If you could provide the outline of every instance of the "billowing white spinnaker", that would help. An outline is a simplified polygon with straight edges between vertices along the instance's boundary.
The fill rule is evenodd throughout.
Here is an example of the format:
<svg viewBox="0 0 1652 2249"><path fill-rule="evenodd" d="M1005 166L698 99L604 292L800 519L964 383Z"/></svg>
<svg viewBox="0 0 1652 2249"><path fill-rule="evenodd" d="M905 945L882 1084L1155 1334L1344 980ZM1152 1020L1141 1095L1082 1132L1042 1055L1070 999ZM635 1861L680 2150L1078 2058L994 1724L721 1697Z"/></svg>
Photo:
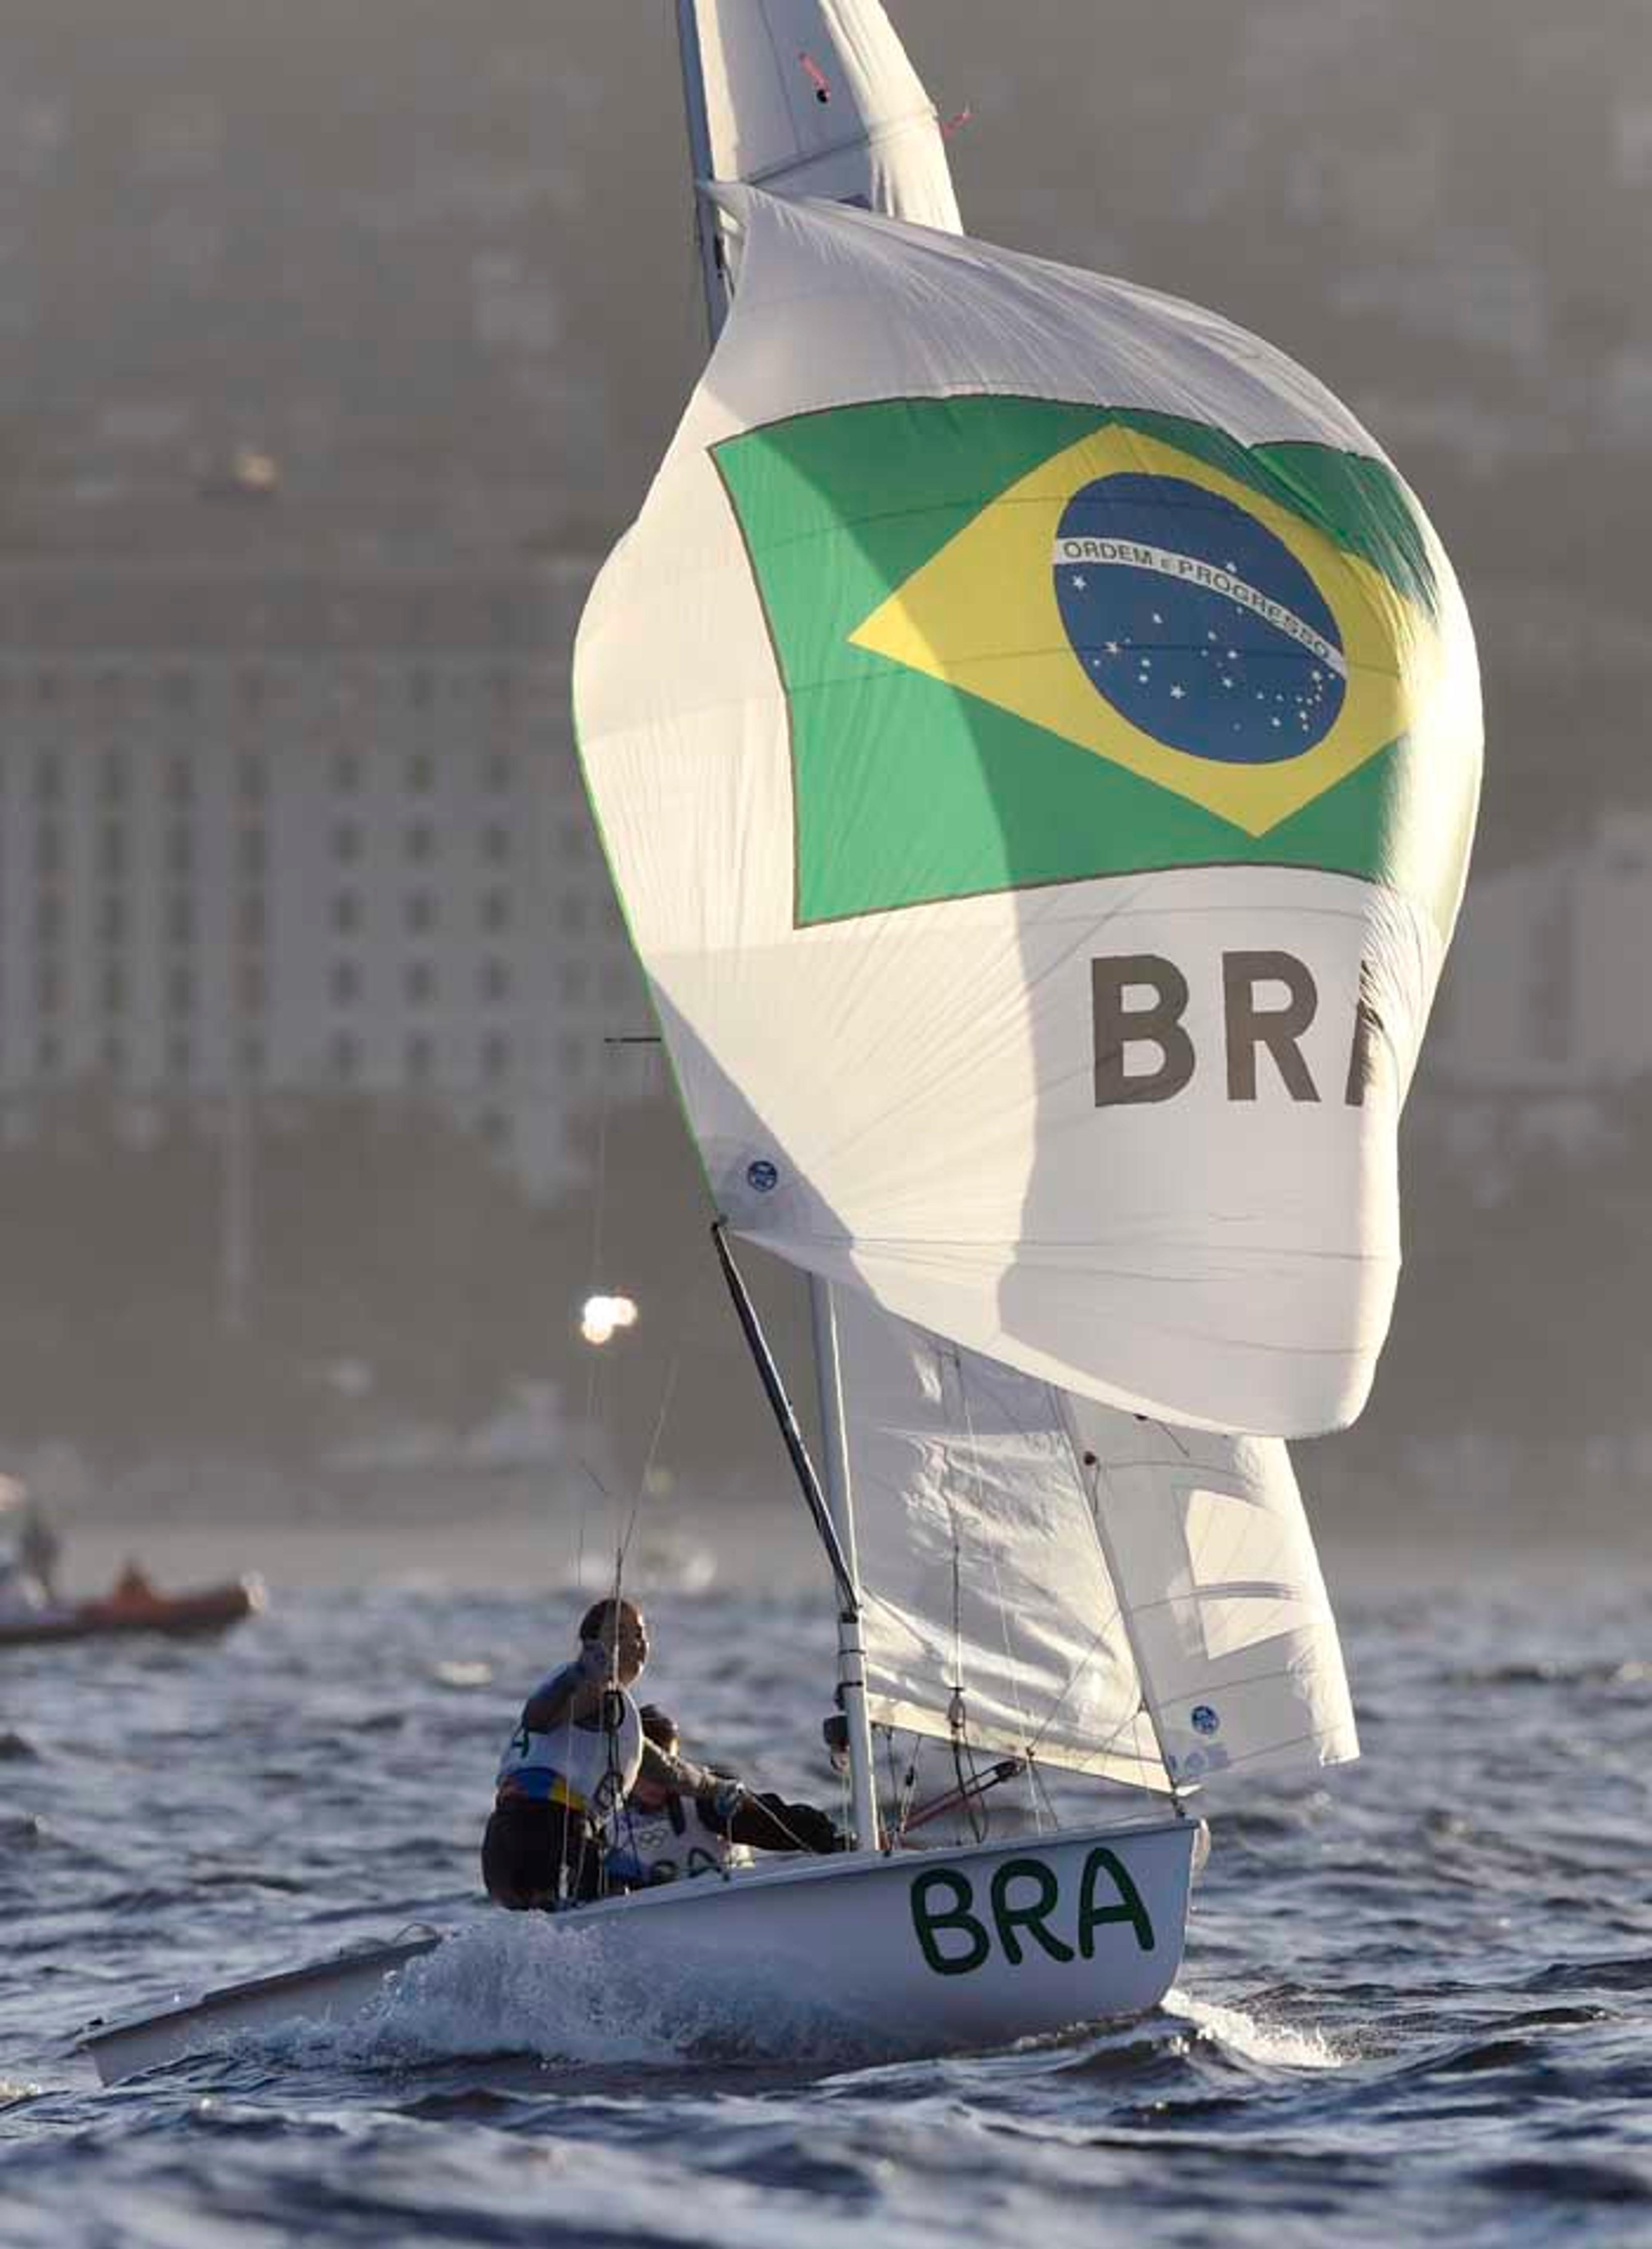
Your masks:
<svg viewBox="0 0 1652 2249"><path fill-rule="evenodd" d="M1137 288L857 210L720 190L745 243L736 306L636 525L598 581L579 635L575 702L588 787L716 1202L737 1229L798 1265L871 1292L887 1310L1077 1394L1183 1425L1286 1435L1346 1424L1362 1405L1388 1322L1398 1262L1395 1127L1460 895L1477 787L1481 730L1473 643L1451 568L1415 499L1347 409L1288 359L1217 317Z"/></svg>

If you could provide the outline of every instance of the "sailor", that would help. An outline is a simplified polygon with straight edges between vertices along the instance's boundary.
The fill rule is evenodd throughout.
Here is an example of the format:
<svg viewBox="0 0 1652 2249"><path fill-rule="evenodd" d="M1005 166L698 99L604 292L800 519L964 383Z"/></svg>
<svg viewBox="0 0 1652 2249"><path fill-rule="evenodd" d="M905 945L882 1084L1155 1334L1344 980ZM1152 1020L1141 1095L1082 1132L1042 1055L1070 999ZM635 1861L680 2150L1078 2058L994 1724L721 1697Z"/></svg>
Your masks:
<svg viewBox="0 0 1652 2249"><path fill-rule="evenodd" d="M31 1574L47 1604L57 1600L57 1572L61 1553L61 1539L37 1500L27 1496L24 1503L18 1549L23 1568Z"/></svg>
<svg viewBox="0 0 1652 2249"><path fill-rule="evenodd" d="M43 1575L39 1565L43 1551L38 1534L45 1523L22 1483L15 1478L0 1475L0 1618L33 1617L48 1606L52 1597L49 1575Z"/></svg>
<svg viewBox="0 0 1652 2249"><path fill-rule="evenodd" d="M639 1775L616 1823L616 1837L607 1860L609 1881L629 1887L644 1887L710 1873L725 1874L754 1863L754 1850L827 1853L843 1847L829 1816L814 1805L788 1802L774 1793L754 1794L719 1768L710 1769L725 1781L721 1792L699 1794L691 1806L662 1789L646 1771ZM670 1759L678 1758L680 1737L675 1718L657 1705L648 1704L639 1713L645 1739Z"/></svg>
<svg viewBox="0 0 1652 2249"><path fill-rule="evenodd" d="M498 1766L496 1805L485 1833L481 1855L484 1882L492 1901L513 1909L551 1909L604 1894L604 1842L616 1810L643 1775L668 1799L699 1795L713 1803L726 1795L726 1782L647 1743L631 1688L644 1668L650 1647L642 1612L626 1599L595 1603L580 1622L578 1657L543 1680L528 1698Z"/></svg>

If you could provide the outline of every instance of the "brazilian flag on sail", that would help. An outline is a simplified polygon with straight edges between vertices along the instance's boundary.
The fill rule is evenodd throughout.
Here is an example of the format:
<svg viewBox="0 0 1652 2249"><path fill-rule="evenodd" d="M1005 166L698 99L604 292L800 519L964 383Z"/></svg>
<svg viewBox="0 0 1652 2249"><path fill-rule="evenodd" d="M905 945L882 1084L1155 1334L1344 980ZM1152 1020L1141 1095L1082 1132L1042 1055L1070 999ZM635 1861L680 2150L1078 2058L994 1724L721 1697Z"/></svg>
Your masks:
<svg viewBox="0 0 1652 2249"><path fill-rule="evenodd" d="M1461 881L1473 809L1476 736L1448 709L1452 668L1429 540L1401 481L1382 462L1305 441L1249 447L1185 416L980 395L890 401L798 416L724 441L715 457L742 529L788 701L793 755L798 925L1103 875L1233 863L1315 867L1403 888L1448 924Z"/></svg>

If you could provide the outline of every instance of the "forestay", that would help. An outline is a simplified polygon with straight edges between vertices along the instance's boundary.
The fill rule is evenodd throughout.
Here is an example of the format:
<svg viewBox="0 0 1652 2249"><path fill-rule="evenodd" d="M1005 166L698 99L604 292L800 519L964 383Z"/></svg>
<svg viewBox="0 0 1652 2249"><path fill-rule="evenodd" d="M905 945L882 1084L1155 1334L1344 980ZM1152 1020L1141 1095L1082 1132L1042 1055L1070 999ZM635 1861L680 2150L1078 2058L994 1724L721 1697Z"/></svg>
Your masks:
<svg viewBox="0 0 1652 2249"><path fill-rule="evenodd" d="M844 1387L857 1407L848 1424L871 1707L879 1723L1153 1788L1238 1772L1310 1771L1359 1754L1338 1636L1298 1488L1283 1444L1177 1431L1057 1394L1046 1386L885 1315L846 1290L836 1300Z"/></svg>
<svg viewBox="0 0 1652 2249"><path fill-rule="evenodd" d="M936 112L878 0L692 0L713 176L763 186L768 192L853 203L938 228L958 230L959 217Z"/></svg>
<svg viewBox="0 0 1652 2249"><path fill-rule="evenodd" d="M1481 723L1472 638L1450 567L1415 500L1346 409L1280 354L1214 316L1140 289L854 210L730 189L747 247L735 310L636 525L595 589L576 650L575 707L589 790L717 1203L737 1229L797 1264L870 1290L888 1310L1080 1394L1180 1423L1284 1435L1342 1425L1361 1405L1388 1320L1398 1262L1395 1124L1459 898L1477 787Z"/></svg>

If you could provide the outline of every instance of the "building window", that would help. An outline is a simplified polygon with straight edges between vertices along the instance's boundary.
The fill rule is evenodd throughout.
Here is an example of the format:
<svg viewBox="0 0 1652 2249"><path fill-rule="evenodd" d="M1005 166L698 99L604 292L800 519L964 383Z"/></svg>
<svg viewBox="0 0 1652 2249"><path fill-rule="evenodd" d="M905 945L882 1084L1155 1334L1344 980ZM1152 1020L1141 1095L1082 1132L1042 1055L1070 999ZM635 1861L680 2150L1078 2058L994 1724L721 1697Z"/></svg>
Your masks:
<svg viewBox="0 0 1652 2249"><path fill-rule="evenodd" d="M193 1052L191 1041L187 1035L175 1033L167 1042L167 1067L169 1076L177 1082L188 1083L191 1076L193 1064Z"/></svg>
<svg viewBox="0 0 1652 2249"><path fill-rule="evenodd" d="M37 1067L39 1076L51 1076L58 1071L61 1060L61 1043L55 1031L44 1030L38 1036L36 1049Z"/></svg>
<svg viewBox="0 0 1652 2249"><path fill-rule="evenodd" d="M49 877L61 871L63 855L62 831L55 822L43 821L37 827L35 840L35 870L38 876Z"/></svg>
<svg viewBox="0 0 1652 2249"><path fill-rule="evenodd" d="M180 822L174 824L169 832L166 858L167 868L174 876L187 877L192 873L194 859L192 830L186 823Z"/></svg>
<svg viewBox="0 0 1652 2249"><path fill-rule="evenodd" d="M341 933L351 933L360 929L361 918L360 898L356 893L343 891L334 896L332 906L332 922L334 929Z"/></svg>
<svg viewBox="0 0 1652 2249"><path fill-rule="evenodd" d="M329 989L334 1004L343 1006L352 1005L359 997L361 987L361 973L357 964L349 960L338 960L332 965L329 980Z"/></svg>
<svg viewBox="0 0 1652 2249"><path fill-rule="evenodd" d="M50 671L43 671L37 674L35 684L37 700L43 705L53 705L59 699L61 684L57 676Z"/></svg>
<svg viewBox="0 0 1652 2249"><path fill-rule="evenodd" d="M121 825L114 820L105 822L100 835L100 863L101 872L106 878L117 879L124 874L126 866L126 834Z"/></svg>
<svg viewBox="0 0 1652 2249"><path fill-rule="evenodd" d="M361 757L351 752L341 752L334 756L333 762L333 778L335 792L340 794L354 794L359 791L361 780Z"/></svg>
<svg viewBox="0 0 1652 2249"><path fill-rule="evenodd" d="M507 1149L510 1137L508 1121L500 1112L490 1111L484 1113L479 1121L479 1130L484 1141L496 1155L502 1155Z"/></svg>
<svg viewBox="0 0 1652 2249"><path fill-rule="evenodd" d="M169 706L180 710L193 710L196 703L196 683L187 672L174 671L166 674L162 682L162 698Z"/></svg>
<svg viewBox="0 0 1652 2249"><path fill-rule="evenodd" d="M491 794L504 794L509 789L511 780L511 762L507 753L494 750L485 759L484 771L485 787Z"/></svg>
<svg viewBox="0 0 1652 2249"><path fill-rule="evenodd" d="M244 709L251 712L258 712L263 710L268 698L268 683L264 674L257 671L249 671L242 676L240 682L240 697Z"/></svg>
<svg viewBox="0 0 1652 2249"><path fill-rule="evenodd" d="M430 961L419 960L410 963L405 971L404 986L407 1000L415 1006L427 1004L434 998L436 987L435 971Z"/></svg>
<svg viewBox="0 0 1652 2249"><path fill-rule="evenodd" d="M508 861L510 854L510 838L508 829L500 824L491 824L484 829L481 839L481 849L484 858L491 864L504 864Z"/></svg>
<svg viewBox="0 0 1652 2249"><path fill-rule="evenodd" d="M423 933L434 928L437 918L436 900L430 892L420 891L410 894L405 902L405 924L410 932Z"/></svg>
<svg viewBox="0 0 1652 2249"><path fill-rule="evenodd" d="M100 937L106 946L118 946L125 941L127 931L127 918L125 899L119 894L106 894L101 902L99 925Z"/></svg>
<svg viewBox="0 0 1652 2249"><path fill-rule="evenodd" d="M238 911L238 928L243 943L251 945L263 944L267 930L267 906L265 894L259 889L245 891L240 899Z"/></svg>
<svg viewBox="0 0 1652 2249"><path fill-rule="evenodd" d="M409 759L406 774L407 787L410 793L419 794L428 794L433 785L434 774L434 763L430 754L420 752Z"/></svg>
<svg viewBox="0 0 1652 2249"><path fill-rule="evenodd" d="M165 772L165 793L169 800L178 806L193 801L195 784L193 760L186 753L177 753L167 759Z"/></svg>
<svg viewBox="0 0 1652 2249"><path fill-rule="evenodd" d="M502 889L495 889L484 893L481 903L480 918L483 928L491 932L501 932L509 925L511 916L511 899L509 891Z"/></svg>
<svg viewBox="0 0 1652 2249"><path fill-rule="evenodd" d="M100 1061L103 1069L112 1076L120 1076L124 1074L126 1064L126 1049L124 1042L118 1033L109 1033L103 1038L100 1047Z"/></svg>
<svg viewBox="0 0 1652 2249"><path fill-rule="evenodd" d="M573 962L564 966L561 972L560 981L561 995L565 1005L582 1006L589 997L591 980L589 965L583 962Z"/></svg>
<svg viewBox="0 0 1652 2249"><path fill-rule="evenodd" d="M61 802L64 791L64 776L61 759L56 751L46 750L39 753L35 764L35 796L41 805L56 805Z"/></svg>
<svg viewBox="0 0 1652 2249"><path fill-rule="evenodd" d="M334 859L341 863L352 863L361 856L361 837L360 828L354 822L341 822L334 827L333 840L333 852Z"/></svg>
<svg viewBox="0 0 1652 2249"><path fill-rule="evenodd" d="M348 1033L339 1033L334 1037L331 1046L331 1058L333 1072L339 1083L348 1083L355 1077L359 1063L359 1048L356 1040Z"/></svg>
<svg viewBox="0 0 1652 2249"><path fill-rule="evenodd" d="M563 854L576 863L582 864L588 860L591 844L591 831L588 823L582 820L569 818L560 824L560 839Z"/></svg>
<svg viewBox="0 0 1652 2249"><path fill-rule="evenodd" d="M128 794L129 773L127 760L120 750L111 750L106 753L101 761L100 774L100 788L102 800L107 805L118 806L125 803Z"/></svg>
<svg viewBox="0 0 1652 2249"><path fill-rule="evenodd" d="M563 1078L571 1082L579 1080L584 1074L587 1056L585 1042L576 1037L564 1036L557 1042L557 1056L559 1072Z"/></svg>
<svg viewBox="0 0 1652 2249"><path fill-rule="evenodd" d="M492 1033L483 1041L481 1051L481 1068L484 1079L489 1082L495 1082L506 1076L510 1064L510 1044L508 1039L499 1033Z"/></svg>
<svg viewBox="0 0 1652 2249"><path fill-rule="evenodd" d="M262 824L244 826L240 834L240 863L243 876L260 877L265 870L267 861L267 847L266 832Z"/></svg>
<svg viewBox="0 0 1652 2249"><path fill-rule="evenodd" d="M64 909L61 896L55 891L43 891L37 896L35 910L35 925L37 942L43 945L52 943L60 937L64 925Z"/></svg>
<svg viewBox="0 0 1652 2249"><path fill-rule="evenodd" d="M194 974L188 966L179 965L171 968L167 980L167 1004L169 1013L174 1015L187 1015L194 1006L195 994Z"/></svg>
<svg viewBox="0 0 1652 2249"><path fill-rule="evenodd" d="M422 1085L429 1083L433 1072L433 1045L430 1036L417 1033L408 1041L405 1057L406 1073L410 1083Z"/></svg>
<svg viewBox="0 0 1652 2249"><path fill-rule="evenodd" d="M238 974L238 992L242 1012L251 1014L262 1014L267 1001L267 976L263 962L249 959L242 964Z"/></svg>
<svg viewBox="0 0 1652 2249"><path fill-rule="evenodd" d="M434 831L430 822L419 822L410 824L405 832L405 848L408 858L413 862L421 863L429 860L433 850Z"/></svg>
<svg viewBox="0 0 1652 2249"><path fill-rule="evenodd" d="M578 893L568 893L561 898L557 915L557 925L565 935L579 935L586 930L589 918L587 900Z"/></svg>
<svg viewBox="0 0 1652 2249"><path fill-rule="evenodd" d="M254 1034L244 1036L240 1042L239 1052L241 1069L249 1079L261 1079L265 1074L266 1059L265 1043L262 1038Z"/></svg>
<svg viewBox="0 0 1652 2249"><path fill-rule="evenodd" d="M43 954L37 958L35 980L36 1009L38 1014L46 1015L57 1013L62 1003L64 980L60 960L56 954Z"/></svg>
<svg viewBox="0 0 1652 2249"><path fill-rule="evenodd" d="M118 1015L125 1012L127 1002L127 985L124 969L119 962L107 962L102 971L101 994L103 1010L106 1014Z"/></svg>
<svg viewBox="0 0 1652 2249"><path fill-rule="evenodd" d="M167 935L172 944L187 946L193 943L196 932L194 900L187 891L174 891L169 898L167 911Z"/></svg>
<svg viewBox="0 0 1652 2249"><path fill-rule="evenodd" d="M479 980L481 994L485 1001L497 1003L506 1000L510 989L510 974L507 964L497 959L490 958L482 963Z"/></svg>
<svg viewBox="0 0 1652 2249"><path fill-rule="evenodd" d="M241 794L249 801L263 802L267 795L268 781L267 767L265 760L255 753L242 758L238 770L238 778Z"/></svg>
<svg viewBox="0 0 1652 2249"><path fill-rule="evenodd" d="M429 708L433 701L434 689L432 678L429 672L423 670L417 670L410 675L409 686L410 701L413 708L422 710Z"/></svg>

